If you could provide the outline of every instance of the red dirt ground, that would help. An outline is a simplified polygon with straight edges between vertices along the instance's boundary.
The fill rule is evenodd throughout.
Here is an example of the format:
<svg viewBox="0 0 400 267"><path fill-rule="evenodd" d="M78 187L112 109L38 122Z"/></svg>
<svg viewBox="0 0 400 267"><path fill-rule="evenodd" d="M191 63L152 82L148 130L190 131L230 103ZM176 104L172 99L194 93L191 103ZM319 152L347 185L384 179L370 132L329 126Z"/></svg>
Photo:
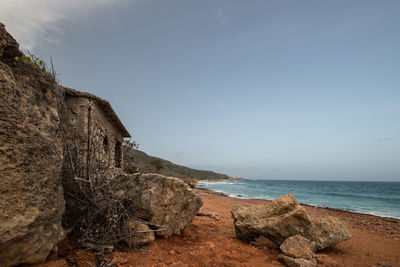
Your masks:
<svg viewBox="0 0 400 267"><path fill-rule="evenodd" d="M192 224L186 229L182 235L158 240L148 246L124 252L115 252L106 256L120 266L285 266L277 260L279 251L258 246L241 241L236 238L233 222L230 212L234 204L243 204L260 203L264 200L250 200L236 199L203 190L197 190L204 200L203 210L218 213L219 220L210 217L196 216ZM331 215L341 220L349 229L353 236L350 240L341 243L334 248L325 250L318 254L326 258L325 262L336 262L338 266L385 266L400 266L400 220L347 212L343 211L306 206L309 215L314 217ZM46 267L77 266L95 266L96 258L95 253L86 251L72 250L67 239L59 244L59 258L35 266Z"/></svg>

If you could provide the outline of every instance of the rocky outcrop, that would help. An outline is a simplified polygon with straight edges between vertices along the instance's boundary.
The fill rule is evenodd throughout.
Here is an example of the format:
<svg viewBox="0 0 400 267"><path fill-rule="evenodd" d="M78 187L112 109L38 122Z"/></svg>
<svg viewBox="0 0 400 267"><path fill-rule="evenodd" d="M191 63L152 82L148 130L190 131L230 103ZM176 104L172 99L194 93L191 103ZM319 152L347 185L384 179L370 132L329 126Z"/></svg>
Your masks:
<svg viewBox="0 0 400 267"><path fill-rule="evenodd" d="M124 201L131 203L130 207L130 212L136 217L147 221L151 227L158 230L156 234L162 236L169 236L173 234L180 234L193 220L196 214L202 206L202 199L186 184L181 180L177 178L163 176L158 174L120 174L117 178L118 183L115 187L115 191L120 198Z"/></svg>
<svg viewBox="0 0 400 267"><path fill-rule="evenodd" d="M337 219L333 217L329 216L324 218L311 218L313 229L313 238L315 242L317 250L321 250L326 248L335 246L339 243L346 240L350 239L352 235L346 227Z"/></svg>
<svg viewBox="0 0 400 267"><path fill-rule="evenodd" d="M0 192L0 261L2 266L10 266L25 263L32 263L44 261L57 243L62 239L64 235L61 225L61 218L64 211L64 201L60 175L63 156L63 149L62 140L59 129L59 119L57 107L57 94L52 76L43 72L21 58L17 42L6 32L4 25L0 24Z"/></svg>
<svg viewBox="0 0 400 267"><path fill-rule="evenodd" d="M283 242L280 247L281 251L288 256L295 258L298 258L311 259L314 253L315 249L315 243L300 235L296 235L291 237L290 237Z"/></svg>
<svg viewBox="0 0 400 267"><path fill-rule="evenodd" d="M139 246L146 245L154 241L155 239L154 232L148 226L148 225L141 221L137 220L131 220L127 222L125 222L125 228L126 226L125 232L130 233L130 236L124 239L124 241L129 247L133 248Z"/></svg>
<svg viewBox="0 0 400 267"><path fill-rule="evenodd" d="M312 238L312 224L304 208L300 206L294 196L290 194L288 194L272 201L259 205L235 206L231 211L234 221L235 230L238 238L250 241L251 240L260 235L265 236L274 242L279 245L287 238L294 235L300 234L305 237Z"/></svg>

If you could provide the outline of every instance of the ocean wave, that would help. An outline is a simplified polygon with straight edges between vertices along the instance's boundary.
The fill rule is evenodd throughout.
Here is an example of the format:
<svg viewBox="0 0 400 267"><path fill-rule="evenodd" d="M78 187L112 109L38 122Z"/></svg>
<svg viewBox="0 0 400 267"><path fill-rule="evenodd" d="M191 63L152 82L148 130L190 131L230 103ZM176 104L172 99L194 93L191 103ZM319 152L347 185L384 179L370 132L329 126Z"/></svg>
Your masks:
<svg viewBox="0 0 400 267"><path fill-rule="evenodd" d="M200 181L196 184L205 185L242 185L246 183L235 182L233 181Z"/></svg>
<svg viewBox="0 0 400 267"><path fill-rule="evenodd" d="M248 198L248 196L243 194L231 194L233 193L227 195L230 197L235 198L239 198L243 199L244 198Z"/></svg>
<svg viewBox="0 0 400 267"><path fill-rule="evenodd" d="M368 195L353 194L339 193L338 193L329 192L322 195L335 196L347 198L366 199L371 199L383 201L392 203L396 204L400 204L400 199L398 198L393 198L381 196L381 197L374 196Z"/></svg>
<svg viewBox="0 0 400 267"><path fill-rule="evenodd" d="M222 193L233 198L258 199L272 200L288 193L294 194L300 203L322 208L329 208L372 215L377 216L393 218L400 218L400 199L397 194L391 192L400 192L400 188L399 183L395 184L397 186L392 188L389 195L386 187L380 188L374 185L367 185L360 183L364 187L360 190L360 184L354 183L337 183L341 186L334 188L326 187L326 182L318 182L299 184L300 183L278 182L273 184L255 181L242 181L238 182L232 181L204 181L198 183L199 187L203 187L216 192Z"/></svg>

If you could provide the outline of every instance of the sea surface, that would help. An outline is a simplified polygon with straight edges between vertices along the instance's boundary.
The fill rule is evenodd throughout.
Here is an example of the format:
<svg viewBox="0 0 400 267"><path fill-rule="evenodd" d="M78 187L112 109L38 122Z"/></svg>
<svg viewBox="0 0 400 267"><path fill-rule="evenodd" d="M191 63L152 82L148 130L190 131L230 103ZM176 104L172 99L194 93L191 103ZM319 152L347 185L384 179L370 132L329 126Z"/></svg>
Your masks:
<svg viewBox="0 0 400 267"><path fill-rule="evenodd" d="M322 207L327 207L351 211L385 217L400 218L400 182L360 182L326 181L300 181L278 180L247 180L245 181L199 181L197 186L214 191L223 193L232 197L247 199L261 199L272 200L288 193L293 194L297 199L301 203Z"/></svg>

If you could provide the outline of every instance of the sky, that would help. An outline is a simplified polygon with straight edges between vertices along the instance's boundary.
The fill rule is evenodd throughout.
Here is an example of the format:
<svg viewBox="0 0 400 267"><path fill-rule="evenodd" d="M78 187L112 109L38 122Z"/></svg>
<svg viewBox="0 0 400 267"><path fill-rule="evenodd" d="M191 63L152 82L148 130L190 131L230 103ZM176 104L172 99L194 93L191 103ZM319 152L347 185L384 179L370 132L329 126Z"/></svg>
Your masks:
<svg viewBox="0 0 400 267"><path fill-rule="evenodd" d="M130 133L146 153L166 159L178 164L225 173L232 176L256 179L347 180L400 181L400 1L394 0L331 1L311 0L306 1L268 0L233 1L213 0L157 0L0 0L0 20L20 44L22 51L29 51L46 60L52 57L58 77L63 85L95 94L109 101Z"/></svg>

